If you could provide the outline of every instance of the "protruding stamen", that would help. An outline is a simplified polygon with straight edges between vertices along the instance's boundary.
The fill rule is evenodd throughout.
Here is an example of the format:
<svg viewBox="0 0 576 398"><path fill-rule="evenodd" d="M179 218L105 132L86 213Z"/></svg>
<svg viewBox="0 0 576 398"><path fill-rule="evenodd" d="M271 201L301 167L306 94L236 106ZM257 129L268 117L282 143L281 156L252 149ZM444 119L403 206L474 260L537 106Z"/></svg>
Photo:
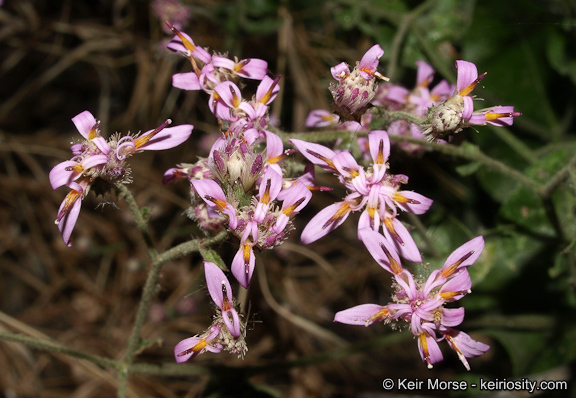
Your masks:
<svg viewBox="0 0 576 398"><path fill-rule="evenodd" d="M361 71L369 74L381 80L387 81L391 80L389 78L384 76L377 71L374 71L366 68L362 68Z"/></svg>
<svg viewBox="0 0 576 398"><path fill-rule="evenodd" d="M189 354L193 352L198 352L205 348L207 344L206 340L205 339L201 339L199 343L198 343L193 347L189 349L184 351L177 354L177 357L181 357Z"/></svg>
<svg viewBox="0 0 576 398"><path fill-rule="evenodd" d="M482 79L486 76L487 72L486 72L482 74L475 80L469 85L462 90L459 94L461 96L468 96L474 89Z"/></svg>
<svg viewBox="0 0 576 398"><path fill-rule="evenodd" d="M293 204L287 208L283 210L283 212L285 215L290 216L293 212L305 199L304 197L303 197L299 199Z"/></svg>
<svg viewBox="0 0 576 398"><path fill-rule="evenodd" d="M268 163L271 164L275 164L289 155L290 155L296 151L295 149L289 149L291 150L287 150L283 153L282 154L272 158L268 159Z"/></svg>
<svg viewBox="0 0 576 398"><path fill-rule="evenodd" d="M453 274L460 265L471 256L474 254L474 251L470 251L460 259L458 261L447 267L442 271L442 275L447 278L448 277Z"/></svg>
<svg viewBox="0 0 576 398"><path fill-rule="evenodd" d="M389 315L389 311L387 308L383 308L378 311L378 312L374 314L366 320L366 326L368 326L373 323L376 322L384 321Z"/></svg>
<svg viewBox="0 0 576 398"><path fill-rule="evenodd" d="M267 92L266 92L260 100L259 102L265 104L269 101L272 95L273 91L275 87L278 83L281 77L279 74L274 80Z"/></svg>
<svg viewBox="0 0 576 398"><path fill-rule="evenodd" d="M240 98L238 96L231 85L230 84L229 89L232 95L232 103L234 108L238 108L241 102Z"/></svg>
<svg viewBox="0 0 576 398"><path fill-rule="evenodd" d="M224 281L222 281L222 288L223 298L222 311L224 312L228 310L232 309L232 307L227 295L227 291L226 282Z"/></svg>
<svg viewBox="0 0 576 398"><path fill-rule="evenodd" d="M307 152L313 156L321 160L327 164L331 169L336 170L337 170L332 160L316 152L309 149L306 149Z"/></svg>
<svg viewBox="0 0 576 398"><path fill-rule="evenodd" d="M348 167L343 166L342 169L350 174L350 177L353 178L357 177L359 174L359 172L355 170Z"/></svg>
<svg viewBox="0 0 576 398"><path fill-rule="evenodd" d="M322 227L322 229L324 229L331 225L331 224L345 215L351 210L350 206L348 203L344 202L340 207L334 214Z"/></svg>
<svg viewBox="0 0 576 398"><path fill-rule="evenodd" d="M506 117L517 117L522 115L522 113L518 112L512 112L508 113L486 113L485 115L486 117L486 121L489 121L498 119Z"/></svg>
<svg viewBox="0 0 576 398"><path fill-rule="evenodd" d="M144 135L137 138L133 141L135 148L139 148L146 144L149 141L157 134L161 131L166 127L172 123L171 119L167 119L164 123L149 133Z"/></svg>
<svg viewBox="0 0 576 398"><path fill-rule="evenodd" d="M390 267L393 273L397 275L401 273L403 270L401 266L394 258L384 244L381 243L380 246L384 252L388 259L390 263Z"/></svg>
<svg viewBox="0 0 576 398"><path fill-rule="evenodd" d="M194 51L196 47L181 33L169 22L165 21L166 24L172 32L180 38L183 44L190 52Z"/></svg>
<svg viewBox="0 0 576 398"><path fill-rule="evenodd" d="M222 212L227 205L227 204L225 201L215 198L209 195L206 195L203 197L212 202L213 202Z"/></svg>
<svg viewBox="0 0 576 398"><path fill-rule="evenodd" d="M384 220L385 225L388 230L396 240L397 242L403 246L404 246L404 243L402 239L395 229L393 223L393 219L388 217L387 216Z"/></svg>
<svg viewBox="0 0 576 398"><path fill-rule="evenodd" d="M264 192L263 196L260 201L260 202L264 204L268 204L270 200L270 191L269 193L271 186L271 180L272 179L268 178L266 184L265 192Z"/></svg>
<svg viewBox="0 0 576 398"><path fill-rule="evenodd" d="M416 204L420 204L420 202L418 201L413 199L409 199L399 193L395 193L393 197L393 200L399 203L405 203Z"/></svg>
<svg viewBox="0 0 576 398"><path fill-rule="evenodd" d="M234 69L233 67L234 72L238 73L239 72L252 60L250 59L245 59L235 64Z"/></svg>
<svg viewBox="0 0 576 398"><path fill-rule="evenodd" d="M250 255L252 250L250 245L248 244L244 244L243 247L243 254L245 266L245 271L248 276L249 273L249 269Z"/></svg>
<svg viewBox="0 0 576 398"><path fill-rule="evenodd" d="M423 333L419 335L419 337L420 341L425 360L429 369L432 369L432 365L431 361L428 347L427 342L426 335L427 334Z"/></svg>
<svg viewBox="0 0 576 398"><path fill-rule="evenodd" d="M384 141L381 139L379 142L379 147L377 156L375 162L375 164L383 164L384 162L384 156L383 152L384 148Z"/></svg>
<svg viewBox="0 0 576 398"><path fill-rule="evenodd" d="M89 132L88 137L89 140L91 140L99 135L98 133L98 129L100 124L100 121L96 121L96 122L92 127Z"/></svg>
<svg viewBox="0 0 576 398"><path fill-rule="evenodd" d="M81 192L72 189L67 195L64 200L64 205L58 215L55 221L55 224L58 225L67 212L71 209L70 208L80 196Z"/></svg>

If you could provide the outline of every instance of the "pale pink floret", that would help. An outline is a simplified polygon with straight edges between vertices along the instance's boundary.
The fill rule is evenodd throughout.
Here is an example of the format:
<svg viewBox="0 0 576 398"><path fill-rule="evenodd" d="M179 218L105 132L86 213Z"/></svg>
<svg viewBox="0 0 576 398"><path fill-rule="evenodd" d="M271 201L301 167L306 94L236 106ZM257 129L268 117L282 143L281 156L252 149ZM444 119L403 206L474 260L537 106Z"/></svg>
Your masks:
<svg viewBox="0 0 576 398"><path fill-rule="evenodd" d="M335 172L337 171L332 162L332 158L336 155L334 151L322 145L314 143L310 143L302 140L294 139L290 139L289 142L293 144L297 148L299 152L307 158L310 162L323 168L324 169Z"/></svg>
<svg viewBox="0 0 576 398"><path fill-rule="evenodd" d="M334 317L334 322L344 323L344 324L368 326L386 319L389 314L387 307L374 304L362 304L336 313Z"/></svg>
<svg viewBox="0 0 576 398"><path fill-rule="evenodd" d="M182 340L175 346L174 351L175 359L177 363L182 363L207 351L215 353L219 353L223 348L221 344L211 344L209 343L220 335L220 326L216 325L210 329L209 335L203 338L199 337L192 337Z"/></svg>
<svg viewBox="0 0 576 398"><path fill-rule="evenodd" d="M373 78L379 63L380 58L384 55L384 50L379 46L381 45L376 44L368 50L362 58L358 66L359 71L361 76L367 80L371 80Z"/></svg>
<svg viewBox="0 0 576 398"><path fill-rule="evenodd" d="M315 127L316 128L326 127L328 126L335 125L339 122L340 118L338 115L322 109L317 109L311 111L308 115L305 124L306 127L311 128Z"/></svg>
<svg viewBox="0 0 576 398"><path fill-rule="evenodd" d="M259 190L259 200L254 213L253 220L260 224L263 221L269 210L270 203L275 200L282 187L282 175L278 174L274 169L268 168L260 183Z"/></svg>
<svg viewBox="0 0 576 398"><path fill-rule="evenodd" d="M457 353L460 360L469 372L470 367L466 359L479 356L483 354L489 350L490 346L481 342L473 340L469 335L461 331L452 329L448 329L448 331L444 333L446 340L452 349Z"/></svg>
<svg viewBox="0 0 576 398"><path fill-rule="evenodd" d="M77 129L84 138L88 139L91 131L97 124L97 122L93 115L89 111L85 110L71 119L75 125Z"/></svg>
<svg viewBox="0 0 576 398"><path fill-rule="evenodd" d="M69 248L71 245L70 240L71 234L77 221L81 207L84 191L88 183L84 180L81 185L75 182L68 183L68 186L72 189L65 198L59 208L57 217L55 221L62 236L64 242Z"/></svg>
<svg viewBox="0 0 576 398"><path fill-rule="evenodd" d="M215 67L220 67L229 70L242 77L257 80L261 80L266 76L268 64L263 60L254 58L246 59L236 62L227 58L219 56L212 56L212 62Z"/></svg>
<svg viewBox="0 0 576 398"><path fill-rule="evenodd" d="M448 277L463 269L466 269L474 263L480 256L485 246L484 240L482 236L478 236L462 245L450 254L450 255L445 262L441 270L445 277Z"/></svg>
<svg viewBox="0 0 576 398"><path fill-rule="evenodd" d="M172 76L172 85L177 88L185 90L200 90L202 87L200 83L199 79L195 72L188 72L186 73L177 73Z"/></svg>
<svg viewBox="0 0 576 398"><path fill-rule="evenodd" d="M275 99L279 92L281 87L279 85L280 76L278 76L274 79L268 76L264 76L260 84L258 85L256 93L256 101L265 105L268 105Z"/></svg>
<svg viewBox="0 0 576 398"><path fill-rule="evenodd" d="M486 72L478 77L477 67L471 62L460 60L456 60L456 66L458 70L456 87L459 95L463 98L464 106L462 113L461 118L466 120L471 118L474 108L473 99L470 95L475 87L486 75Z"/></svg>
<svg viewBox="0 0 576 398"><path fill-rule="evenodd" d="M379 265L387 271L393 274L399 274L402 270L400 259L394 247L390 242L390 241L380 234L368 228L359 229L359 236L369 252Z"/></svg>
<svg viewBox="0 0 576 398"><path fill-rule="evenodd" d="M428 87L432 80L435 73L434 69L430 65L420 59L417 63L417 86L422 87Z"/></svg>
<svg viewBox="0 0 576 398"><path fill-rule="evenodd" d="M284 190L283 200L281 212L272 228L272 232L280 234L284 230L291 216L292 217L305 207L310 200L312 196L311 192L304 183L297 181L292 186Z"/></svg>
<svg viewBox="0 0 576 398"><path fill-rule="evenodd" d="M233 206L226 202L226 198L224 193L218 183L213 180L206 179L204 180L195 180L190 182L196 192L212 209L221 211L221 212L229 216L229 227L232 229L236 229L237 223L236 211Z"/></svg>
<svg viewBox="0 0 576 398"><path fill-rule="evenodd" d="M158 129L149 130L140 136L134 139L137 150L163 150L173 148L186 141L190 136L193 130L193 125L187 124L179 125L174 127L162 128L160 132L155 133ZM142 144L138 146L139 140L146 141ZM152 135L152 139L146 140L148 135Z"/></svg>
<svg viewBox="0 0 576 398"><path fill-rule="evenodd" d="M82 172L88 170L93 167L104 164L108 162L108 156L104 155L94 155L83 159L79 162L71 160L63 162L55 166L49 173L49 177L53 190L64 185L67 185L71 182L76 180L82 176Z"/></svg>
<svg viewBox="0 0 576 398"><path fill-rule="evenodd" d="M254 245L245 243L247 244L241 244L239 249L236 254L232 262L231 269L232 273L237 281L246 289L249 287L251 278L254 271L255 265L255 258L254 253L252 247Z"/></svg>
<svg viewBox="0 0 576 398"><path fill-rule="evenodd" d="M306 226L302 232L301 237L301 242L304 244L308 244L313 242L328 234L342 224L348 217L352 209L350 207L346 202L338 202L328 206L315 215Z"/></svg>
<svg viewBox="0 0 576 398"><path fill-rule="evenodd" d="M432 369L432 365L439 362L443 360L443 356L439 346L434 336L434 331L431 327L430 330L426 331L422 335L418 336L418 346L421 357L423 361L427 363L428 368ZM426 327L433 326L430 324L425 324Z"/></svg>
<svg viewBox="0 0 576 398"><path fill-rule="evenodd" d="M240 322L238 313L233 307L233 298L232 289L228 280L223 272L215 263L204 261L205 273L205 277L208 289L214 303L221 309L223 319L232 336L239 337L241 332L240 329Z"/></svg>
<svg viewBox="0 0 576 398"><path fill-rule="evenodd" d="M331 67L331 73L334 78L339 81L351 74L348 65L344 62L341 63L333 67Z"/></svg>

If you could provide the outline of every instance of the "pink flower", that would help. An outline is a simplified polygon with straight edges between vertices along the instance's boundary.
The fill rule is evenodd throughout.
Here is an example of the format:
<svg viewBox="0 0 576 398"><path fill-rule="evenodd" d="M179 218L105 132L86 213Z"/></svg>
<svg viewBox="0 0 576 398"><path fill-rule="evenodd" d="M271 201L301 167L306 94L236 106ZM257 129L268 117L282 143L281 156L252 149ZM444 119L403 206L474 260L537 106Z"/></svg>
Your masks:
<svg viewBox="0 0 576 398"><path fill-rule="evenodd" d="M331 85L330 90L333 96L333 105L336 112L343 120L350 121L359 121L361 116L365 113L369 106L377 91L378 86L375 82L376 78L387 80L384 76L377 72L378 63L384 52L379 45L375 45L367 51L357 66L351 72L347 64L343 62L331 68L331 73L338 83Z"/></svg>
<svg viewBox="0 0 576 398"><path fill-rule="evenodd" d="M55 166L49 173L49 177L53 190L65 185L73 189L68 194L60 207L56 221L66 244L70 247L70 237L78 217L82 200L96 181L101 180L105 184L98 184L93 188L97 194L103 193L107 186L112 187L119 184L126 184L130 182L130 168L125 159L136 152L144 150L161 150L175 147L188 139L193 129L193 125L184 125L168 128L169 120L157 128L140 135L122 137L117 133L107 140L100 135L99 123L90 112L85 111L72 118L72 121L84 139L82 142L72 145L71 149L74 157Z"/></svg>
<svg viewBox="0 0 576 398"><path fill-rule="evenodd" d="M226 202L226 196L216 181L208 179L200 180L191 181L192 186L196 192L206 203L209 206L213 209L221 212L229 217L229 226L231 229L235 229L237 225L236 210L232 205Z"/></svg>
<svg viewBox="0 0 576 398"><path fill-rule="evenodd" d="M441 269L433 271L426 281L416 280L411 273L401 267L400 261L387 241L378 237L372 230L364 230L360 233L366 234L364 241L371 254L382 267L393 274L397 283L392 302L385 306L374 304L365 304L338 312L333 321L347 324L368 326L377 322L391 323L408 322L412 333L418 338L418 346L422 359L430 367L444 358L437 343L445 339L458 355L465 367L470 370L466 358L480 355L488 350L489 346L473 340L466 334L453 329L464 320L464 308L446 308L444 304L456 301L470 293L471 281L467 268L474 263L481 253L484 246L483 237L477 237L459 247L450 255Z"/></svg>
<svg viewBox="0 0 576 398"><path fill-rule="evenodd" d="M387 174L387 162L390 151L390 143L386 132L376 130L368 134L368 152L372 160L372 165L366 170L358 164L349 152L343 151L337 154L324 146L299 140L290 140L304 156L314 164L336 173L340 181L350 192L342 201L330 205L318 213L307 225L302 233L301 239L304 244L311 243L328 234L344 222L351 212L362 211L357 230L368 228L378 232L381 224L386 238L404 258L414 261L422 261L419 252L407 229L396 218L399 209L416 214L424 214L432 204L431 200L415 192L399 190L401 184L407 182L407 177ZM362 241L362 233L358 237Z"/></svg>

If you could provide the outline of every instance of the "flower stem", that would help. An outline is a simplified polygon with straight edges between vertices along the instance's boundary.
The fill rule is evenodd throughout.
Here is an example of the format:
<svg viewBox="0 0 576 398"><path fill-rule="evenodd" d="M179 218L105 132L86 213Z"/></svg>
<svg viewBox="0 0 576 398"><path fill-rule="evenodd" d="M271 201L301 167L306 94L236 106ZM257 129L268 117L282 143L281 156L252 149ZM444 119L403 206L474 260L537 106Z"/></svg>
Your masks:
<svg viewBox="0 0 576 398"><path fill-rule="evenodd" d="M54 353L67 355L76 358L86 360L95 364L98 365L115 369L120 369L121 365L117 361L107 358L72 349L55 342L43 340L36 338L8 332L0 331L0 339L10 341L17 342L33 348Z"/></svg>
<svg viewBox="0 0 576 398"><path fill-rule="evenodd" d="M228 235L228 231L224 231L212 238L207 239L203 242L197 239L183 243L159 255L153 244L151 236L148 229L147 222L142 213L131 191L123 185L117 187L128 204L138 228L141 232L148 249L149 254L152 260L152 264L144 286L133 326L132 331L127 343L127 349L125 354L118 374L119 378L118 397L126 397L127 378L136 353L140 347L141 339L141 331L147 318L150 305L155 294L159 276L163 264L191 253L199 251L200 245L209 245L223 240Z"/></svg>

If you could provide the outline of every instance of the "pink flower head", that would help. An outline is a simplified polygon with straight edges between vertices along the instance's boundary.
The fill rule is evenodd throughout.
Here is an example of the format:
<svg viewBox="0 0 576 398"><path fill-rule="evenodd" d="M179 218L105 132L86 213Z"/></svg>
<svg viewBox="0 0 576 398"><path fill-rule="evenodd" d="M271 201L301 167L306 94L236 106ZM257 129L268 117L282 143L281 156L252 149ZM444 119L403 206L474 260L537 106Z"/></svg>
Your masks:
<svg viewBox="0 0 576 398"><path fill-rule="evenodd" d="M330 90L334 98L333 105L336 112L344 121L354 121L358 122L362 116L370 106L370 103L377 92L378 86L375 82L375 78L388 80L377 71L379 60L384 52L379 45L375 45L367 51L358 64L351 73L347 64L343 63L337 65L331 69L331 73L338 83L331 85Z"/></svg>
<svg viewBox="0 0 576 398"><path fill-rule="evenodd" d="M424 214L432 204L431 200L415 192L399 190L400 185L407 182L407 176L387 174L387 163L390 150L390 143L387 133L382 130L376 130L369 133L367 151L372 159L372 165L367 169L359 165L349 151L342 151L337 154L324 146L299 140L290 140L305 157L313 163L336 173L340 181L350 192L342 202L338 202L323 209L311 220L302 232L301 240L305 244L311 243L327 234L342 224L351 212L363 210L358 226L358 230L369 228L377 232L382 224L385 237L396 246L396 250L405 258L411 261L422 261L415 243L406 229L396 218L398 209L415 214ZM358 238L362 240L361 233Z"/></svg>
<svg viewBox="0 0 576 398"><path fill-rule="evenodd" d="M373 304L360 305L337 313L334 320L343 323L368 326L378 321L389 323L409 323L411 332L418 338L418 346L422 359L430 367L444 358L437 343L445 338L456 352L466 368L470 369L465 358L480 355L488 350L488 346L470 339L468 335L452 328L460 325L464 318L464 308L446 308L444 304L456 301L470 292L471 282L467 269L478 257L483 247L483 237L478 237L466 243L452 253L442 268L432 272L426 281L417 279L409 272L401 267L399 259L388 242L377 233L369 229L365 229L360 232L363 236L363 241L372 255L381 266L395 275L396 289L392 297L392 302L385 306Z"/></svg>
<svg viewBox="0 0 576 398"><path fill-rule="evenodd" d="M233 305L233 299L232 290L229 282L223 272L215 263L204 261L206 283L210 294L215 304L221 309L223 319L231 335L235 337L239 337L241 333L239 316Z"/></svg>
<svg viewBox="0 0 576 398"><path fill-rule="evenodd" d="M53 167L49 174L50 182L54 190L65 185L73 189L68 194L60 207L56 221L65 243L70 247L70 236L78 217L82 199L96 181L104 181L104 184L99 184L92 188L98 194L102 194L109 187L116 185L129 183L130 170L125 158L137 151L144 150L159 150L171 148L178 145L186 140L192 132L193 126L185 125L169 128L165 128L170 122L169 120L157 128L135 137L129 135L122 137L117 133L107 140L100 135L99 123L89 111L84 111L74 117L72 121L84 139L83 141L72 145L71 149L74 156L71 160L65 161Z"/></svg>

